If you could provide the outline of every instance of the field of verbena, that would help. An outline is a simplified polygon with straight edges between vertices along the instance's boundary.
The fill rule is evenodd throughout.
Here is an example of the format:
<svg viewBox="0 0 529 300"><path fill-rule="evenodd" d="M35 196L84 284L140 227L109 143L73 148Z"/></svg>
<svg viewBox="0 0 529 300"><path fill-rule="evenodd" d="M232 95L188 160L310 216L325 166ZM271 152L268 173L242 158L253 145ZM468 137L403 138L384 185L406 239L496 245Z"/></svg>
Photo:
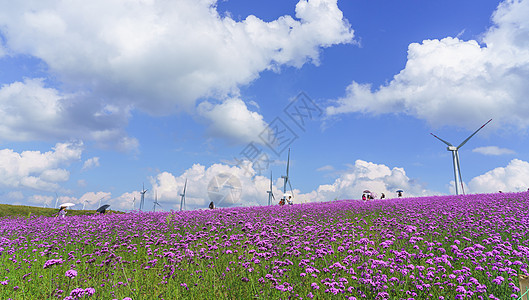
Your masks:
<svg viewBox="0 0 529 300"><path fill-rule="evenodd" d="M520 296L517 274L528 274L529 240L529 193L506 194L500 194L379 200L373 202L345 201L304 205L226 209L165 213L137 213L96 216L5 218L0 219L0 299L253 299L463 299L508 299Z"/></svg>

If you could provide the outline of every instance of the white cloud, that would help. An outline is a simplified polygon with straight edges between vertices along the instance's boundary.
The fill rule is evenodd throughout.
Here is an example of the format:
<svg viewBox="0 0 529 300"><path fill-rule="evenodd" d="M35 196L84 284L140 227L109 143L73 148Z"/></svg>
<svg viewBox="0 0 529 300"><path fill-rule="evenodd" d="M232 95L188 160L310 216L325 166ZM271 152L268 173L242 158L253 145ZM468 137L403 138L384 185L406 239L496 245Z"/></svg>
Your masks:
<svg viewBox="0 0 529 300"><path fill-rule="evenodd" d="M212 165L208 168L197 163L178 177L165 171L151 179L152 189L148 196L150 200L146 200L149 210L152 209L152 201L155 190L162 206L167 210L172 209L179 210L181 198L180 195L182 192L187 178L186 197L186 205L187 209L201 208L206 208L211 200L207 190L212 188L211 184L215 184L214 177L223 174L227 174L233 177L233 184L236 188L241 187L241 189L223 190L219 193L225 192L232 193L241 197L234 197L241 200L236 203L237 206L249 206L264 205L268 202L268 197L266 193L269 187L270 179L262 176L256 176L252 177L255 173L250 163L244 168L219 164ZM274 195L281 195L280 191L274 185ZM221 205L217 199L216 204Z"/></svg>
<svg viewBox="0 0 529 300"><path fill-rule="evenodd" d="M0 185L11 188L28 188L46 191L54 191L58 189L58 182L69 180L69 172L59 167L66 166L75 161L80 161L83 145L81 142L77 143L70 142L68 143L57 143L54 148L50 151L43 153L39 151L24 151L20 153L15 152L11 149L4 149L0 150Z"/></svg>
<svg viewBox="0 0 529 300"><path fill-rule="evenodd" d="M4 94L18 87L20 96L6 97L3 102L10 104L11 111L27 120L34 118L43 122L44 126L38 127L35 122L26 124L14 117L2 122L0 137L22 140L79 134L85 140L93 139L104 144L122 139L123 144L132 144L125 132L130 110L135 108L153 114L169 114L178 110L193 111L197 99L211 97L222 100L238 94L238 88L256 79L263 70L278 70L283 66L301 67L305 63L319 64L320 49L337 44L352 42L354 34L337 5L337 0L300 0L295 9L296 18L286 15L267 23L252 14L240 22L217 13L215 0L149 1L129 1L125 6L121 0L72 1L42 0L37 3L25 1L10 2L2 0L0 15L1 34L5 39L5 48L14 55L30 55L43 61L54 80L60 82L61 91L44 87L42 81L30 79L3 87ZM31 113L29 109L40 112L30 105L34 102L41 107L43 114Z"/></svg>
<svg viewBox="0 0 529 300"><path fill-rule="evenodd" d="M66 94L52 88L46 87L43 79L25 79L24 82L17 82L10 84L6 84L0 87L0 138L6 140L20 141L37 140L61 140L73 138L78 138L95 141L102 145L111 145L121 150L123 140L135 141L135 139L126 135L124 128L128 121L131 107L125 106L111 110L99 100L85 98L80 95ZM137 147L137 144L132 143L132 147Z"/></svg>
<svg viewBox="0 0 529 300"><path fill-rule="evenodd" d="M188 209L206 208L210 200L208 193L208 188L214 177L219 174L231 174L239 180L242 187L240 201L237 205L245 206L266 205L268 201L268 196L266 192L269 188L270 179L263 176L253 176L255 172L250 163L247 169L219 164L215 164L207 168L199 164L195 164L178 177L168 172L160 173L151 179L152 189L146 196L146 210L152 210L154 195L155 190L159 200L165 210L173 209L178 210L180 206L181 194L187 178L186 204ZM359 199L366 188L378 193L385 193L387 197L395 197L396 189L403 189L406 196L421 196L434 194L406 176L405 171L401 168L390 169L388 166L357 160L351 169L341 175L333 184L321 185L314 191L307 193L301 193L299 189L294 189L294 202L299 203L326 201L331 201L335 199ZM273 182L273 192L276 198L274 204L277 204L282 194L283 179L277 177Z"/></svg>
<svg viewBox="0 0 529 300"><path fill-rule="evenodd" d="M260 143L259 134L265 129L267 125L263 120L263 116L256 112L250 111L242 100L235 98L231 98L218 105L215 105L209 102L203 102L198 107L198 113L209 120L209 130L212 135L222 137L239 142L256 142Z"/></svg>
<svg viewBox="0 0 529 300"><path fill-rule="evenodd" d="M447 37L440 40L425 40L421 43L410 43L408 50L408 60L404 69L387 84L374 89L371 85L354 82L347 87L346 96L337 100L335 105L327 108L327 115L355 112L378 114L391 113L405 113L427 121L434 126L447 125L461 126L471 129L491 118L497 121L492 126L508 124L524 128L529 126L529 104L526 100L526 96L529 92L529 87L526 83L529 75L529 0L514 1L501 2L492 19L494 25L482 36L482 45L474 40L464 41L457 38Z"/></svg>
<svg viewBox="0 0 529 300"><path fill-rule="evenodd" d="M512 154L516 153L513 150L505 148L501 148L497 146L486 146L484 147L479 147L472 150L474 152L480 153L486 155L494 155L496 156L501 155Z"/></svg>
<svg viewBox="0 0 529 300"><path fill-rule="evenodd" d="M326 166L323 166L317 169L317 171L323 172L328 171L333 171L335 170L333 166L329 165L324 165Z"/></svg>
<svg viewBox="0 0 529 300"><path fill-rule="evenodd" d="M110 208L111 209L126 211L138 210L139 208L141 196L140 191L134 191L130 192L124 193L118 197L107 200L106 203L111 205ZM150 208L152 206L147 203L146 208Z"/></svg>
<svg viewBox="0 0 529 300"><path fill-rule="evenodd" d="M99 157L92 157L94 158L87 159L84 163L82 169L84 170L93 168L98 167L100 166L99 159Z"/></svg>
<svg viewBox="0 0 529 300"><path fill-rule="evenodd" d="M111 193L109 192L104 192L100 191L95 193L94 192L90 192L83 194L80 198L75 200L76 201L72 201L73 203L77 203L76 209L80 209L84 206L86 210L94 210L98 208L100 204L102 205L107 204L107 203L111 198Z"/></svg>
<svg viewBox="0 0 529 300"><path fill-rule="evenodd" d="M320 185L316 190L306 194L298 195L298 199L301 201L313 202L318 201L329 201L335 199L360 199L364 190L369 190L375 193L379 196L383 193L389 198L396 197L395 191L400 189L404 190L404 196L424 196L433 194L433 192L426 189L420 184L407 177L403 168L395 167L391 169L385 165L372 163L361 160L356 160L349 170L345 171L334 183L325 185Z"/></svg>
<svg viewBox="0 0 529 300"><path fill-rule="evenodd" d="M49 207L53 207L55 199L55 197L51 196L37 195L33 195L29 197L28 198L29 203L34 204L36 204L40 206Z"/></svg>
<svg viewBox="0 0 529 300"><path fill-rule="evenodd" d="M518 159L514 159L505 167L499 167L485 173L474 178L469 182L468 186L470 193L495 193L499 191L508 192L515 192L526 191L529 187L529 162L523 161Z"/></svg>

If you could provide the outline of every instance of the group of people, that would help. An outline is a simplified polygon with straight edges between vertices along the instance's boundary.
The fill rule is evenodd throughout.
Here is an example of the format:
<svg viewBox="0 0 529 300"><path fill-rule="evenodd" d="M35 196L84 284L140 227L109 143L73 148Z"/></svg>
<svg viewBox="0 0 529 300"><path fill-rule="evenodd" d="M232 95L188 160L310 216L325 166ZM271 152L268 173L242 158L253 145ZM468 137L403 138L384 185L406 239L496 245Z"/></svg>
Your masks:
<svg viewBox="0 0 529 300"><path fill-rule="evenodd" d="M370 192L368 193L364 192L362 195L362 200L365 201L370 200L374 200L376 196L376 193L374 197L374 194ZM402 197L403 196L403 192L404 191L400 190L396 192L398 197ZM386 197L384 193L381 193L380 199L385 199L385 197Z"/></svg>
<svg viewBox="0 0 529 300"><path fill-rule="evenodd" d="M68 206L61 205L58 212L55 215L55 217L61 218L65 218L67 213L67 210ZM105 214L106 212L107 211L105 207L102 207L105 209L99 209L95 212L97 213L100 214ZM108 208L108 205L107 206Z"/></svg>
<svg viewBox="0 0 529 300"><path fill-rule="evenodd" d="M284 206L285 204L292 205L293 205L292 195L285 195L284 197L280 199L279 204L280 206Z"/></svg>
<svg viewBox="0 0 529 300"><path fill-rule="evenodd" d="M372 193L363 193L362 196L362 200L365 201L370 200L374 200L375 198ZM380 199L385 199L385 194L383 193L381 193L381 195Z"/></svg>

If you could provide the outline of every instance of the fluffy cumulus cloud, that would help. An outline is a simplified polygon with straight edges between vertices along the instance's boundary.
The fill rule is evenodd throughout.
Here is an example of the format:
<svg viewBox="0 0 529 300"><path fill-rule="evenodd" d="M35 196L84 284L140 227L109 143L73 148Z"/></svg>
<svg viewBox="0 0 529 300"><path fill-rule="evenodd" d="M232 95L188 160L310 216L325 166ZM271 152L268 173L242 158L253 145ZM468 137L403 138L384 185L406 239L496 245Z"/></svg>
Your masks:
<svg viewBox="0 0 529 300"><path fill-rule="evenodd" d="M505 167L499 167L472 179L468 184L469 191L472 193L495 193L499 191L508 192L515 192L526 191L529 187L529 162L523 161L518 159L514 159Z"/></svg>
<svg viewBox="0 0 529 300"><path fill-rule="evenodd" d="M516 154L513 150L496 146L486 146L482 147L479 147L472 150L474 152L480 153L486 155L492 155L497 156L501 155Z"/></svg>
<svg viewBox="0 0 529 300"><path fill-rule="evenodd" d="M428 190L422 185L407 176L403 168L394 167L392 170L388 166L381 164L377 164L361 160L357 160L350 168L342 173L332 184L320 185L316 190L306 194L299 195L298 198L303 202L310 202L329 201L335 199L360 199L365 189L375 193L379 198L382 192L389 198L397 197L395 191L400 189L404 190L404 196L422 196L434 194L434 192Z"/></svg>
<svg viewBox="0 0 529 300"><path fill-rule="evenodd" d="M239 167L220 164L214 164L207 168L199 164L195 164L181 175L177 176L167 172L160 173L151 180L152 190L148 196L150 200L146 200L149 204L148 208L152 209L152 199L154 199L155 192L161 205L167 210L171 209L180 210L181 194L187 179L186 192L186 209L206 208L211 201L215 202L217 206L247 206L266 205L268 200L266 192L269 188L270 184L270 179L262 176L252 176L256 174L250 163L244 167ZM280 190L273 184L273 191L276 196L281 195Z"/></svg>
<svg viewBox="0 0 529 300"><path fill-rule="evenodd" d="M90 192L86 193L79 198L74 201L73 202L73 203L77 203L76 209L82 209L83 207L86 209L96 209L105 204L111 199L111 193L109 192L104 192L100 191L95 193L94 192Z"/></svg>
<svg viewBox="0 0 529 300"><path fill-rule="evenodd" d="M229 95L236 95L239 87L256 79L263 70L277 70L284 66L299 67L306 63L319 64L319 49L337 44L352 42L354 34L337 5L337 0L300 0L295 9L295 17L285 15L267 23L252 14L240 21L219 14L216 8L217 0L147 1L129 1L125 4L120 0L69 1L45 0L36 2L0 0L3 8L0 12L0 30L5 42L2 51L14 55L29 55L43 62L50 77L60 82L61 90L46 86L42 80L34 79L3 85L2 91L6 100L0 100L11 104L10 110L30 115L28 101L40 104L45 114L33 117L43 118L43 126L25 126L20 120L1 120L3 137L11 139L28 139L45 133L44 137L84 132L95 140L108 143L121 136L121 147L134 145L136 141L124 132L131 108L154 114L167 114L179 110L194 111L197 99L208 97L230 101ZM16 104L21 95L28 96L26 102ZM8 94L12 89L18 89L20 96ZM253 127L256 116L246 119ZM228 108L238 109L241 107L227 104Z"/></svg>
<svg viewBox="0 0 529 300"><path fill-rule="evenodd" d="M182 174L177 176L168 172L162 172L151 179L152 191L147 194L146 207L152 211L154 191L164 209L179 209L184 185L187 179L186 194L186 203L187 209L206 208L211 200L220 205L229 205L235 192L236 206L268 205L268 196L266 192L270 189L270 179L262 176L255 176L255 172L250 164L243 168L236 167L220 164L214 164L207 168L199 164L196 164ZM389 197L395 196L396 189L403 189L406 196L420 196L434 194L406 176L405 171L401 168L393 168L360 160L357 160L354 165L331 184L319 186L316 190L308 193L302 193L296 189L292 191L296 203L331 201L335 199L359 199L365 189L380 193L384 193ZM275 198L275 205L283 194L281 190L283 183L281 177L273 180L272 188Z"/></svg>
<svg viewBox="0 0 529 300"><path fill-rule="evenodd" d="M99 159L99 157L92 157L94 158L87 159L84 163L82 169L84 170L93 168L98 167L100 166Z"/></svg>
<svg viewBox="0 0 529 300"><path fill-rule="evenodd" d="M523 128L529 126L529 104L526 100L526 96L529 92L529 85L526 84L529 77L529 0L506 0L499 5L492 17L493 26L484 33L481 41L470 40L466 41L451 37L438 40L425 40L421 43L410 44L408 50L408 58L405 68L387 84L375 88L368 84L353 82L347 88L346 95L326 110L328 115L355 112L376 114L393 113L405 113L427 121L433 126L448 125L455 125L472 129L492 117L496 120L496 127L503 123Z"/></svg>
<svg viewBox="0 0 529 300"><path fill-rule="evenodd" d="M0 185L9 188L27 188L44 191L56 191L59 187L58 183L69 180L69 171L62 168L76 161L80 160L84 145L80 142L69 142L67 143L57 143L54 148L50 151L43 153L39 151L25 151L18 153L10 149L4 149L0 150Z"/></svg>
<svg viewBox="0 0 529 300"><path fill-rule="evenodd" d="M242 100L235 98L231 98L218 105L215 105L209 102L203 102L198 107L199 114L205 117L209 122L209 130L213 135L222 137L239 142L239 141L250 142L258 142L262 141L258 137L261 132L264 131L267 125L263 120L263 116L256 112L250 111Z"/></svg>
<svg viewBox="0 0 529 300"><path fill-rule="evenodd" d="M126 135L124 128L128 121L130 106L119 106L104 104L103 101L90 98L80 95L67 94L45 86L44 79L38 78L36 79L26 79L22 82L17 82L1 85L0 90L0 139L16 141L41 140L65 140L73 137L88 140L93 140L103 145L110 145L121 150L126 150L137 147L137 140Z"/></svg>

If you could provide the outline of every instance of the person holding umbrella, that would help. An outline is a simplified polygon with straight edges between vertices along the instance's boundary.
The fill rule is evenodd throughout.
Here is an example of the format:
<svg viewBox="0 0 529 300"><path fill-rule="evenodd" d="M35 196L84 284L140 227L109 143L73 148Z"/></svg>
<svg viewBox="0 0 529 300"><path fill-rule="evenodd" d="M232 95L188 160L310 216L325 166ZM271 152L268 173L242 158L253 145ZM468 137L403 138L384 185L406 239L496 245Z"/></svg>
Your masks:
<svg viewBox="0 0 529 300"><path fill-rule="evenodd" d="M108 208L109 207L111 206L107 204L104 205L100 207L96 210L96 213L103 214L105 214Z"/></svg>
<svg viewBox="0 0 529 300"><path fill-rule="evenodd" d="M65 206L61 206L58 212L57 213L56 217L60 217L65 218L65 217L67 213L66 209L68 208Z"/></svg>
<svg viewBox="0 0 529 300"><path fill-rule="evenodd" d="M67 208L71 206L72 206L76 205L72 203L64 203L60 205L60 208L58 212L57 213L57 217L61 217L64 218L66 216L67 212Z"/></svg>

